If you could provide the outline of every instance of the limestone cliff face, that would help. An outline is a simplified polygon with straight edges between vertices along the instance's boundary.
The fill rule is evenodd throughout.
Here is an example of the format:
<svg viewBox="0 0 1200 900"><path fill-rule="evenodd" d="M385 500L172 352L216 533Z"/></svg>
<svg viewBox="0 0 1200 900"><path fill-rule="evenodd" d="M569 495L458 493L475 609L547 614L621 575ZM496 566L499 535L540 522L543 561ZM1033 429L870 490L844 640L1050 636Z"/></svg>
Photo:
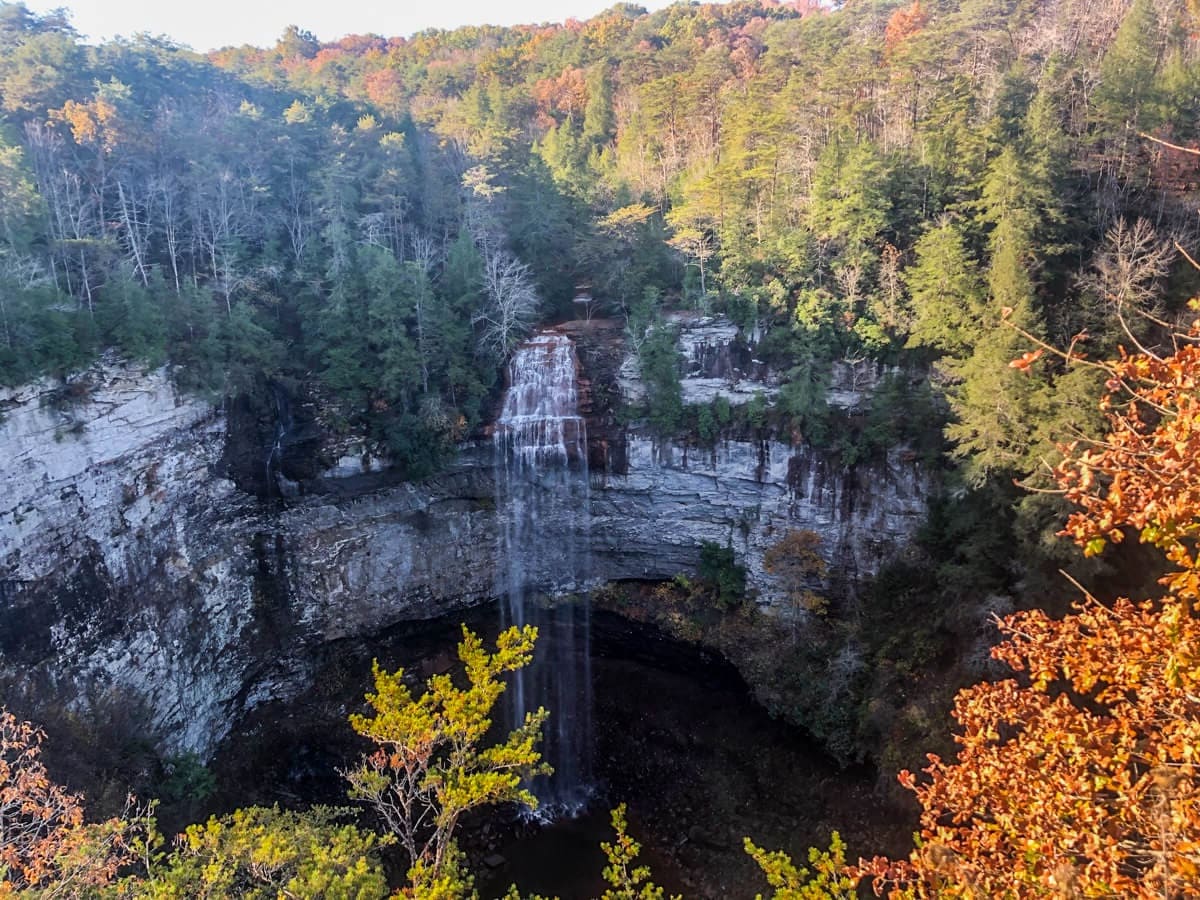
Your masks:
<svg viewBox="0 0 1200 900"><path fill-rule="evenodd" d="M644 436L630 436L628 475L594 480L592 503L593 567L605 577L662 579L696 568L702 541L732 546L747 569L749 584L758 591L760 603L778 600L778 585L763 569L763 554L790 529L809 529L821 534L823 549L838 574L851 581L873 573L912 536L923 515L928 483L920 468L901 451L890 452L885 460L847 470L820 454L774 442L725 442L708 451L657 443Z"/></svg>
<svg viewBox="0 0 1200 900"><path fill-rule="evenodd" d="M425 618L492 598L499 526L490 443L470 445L451 469L419 485L363 475L378 464L347 457L307 467L315 476L275 497L237 487L238 468L256 468L259 448L242 464L230 463L231 419L223 410L176 394L164 371L143 372L108 360L67 386L44 382L0 393L0 683L17 681L76 704L113 689L143 700L161 739L172 750L210 751L239 716L265 699L290 696L309 682L315 650L333 641L366 637L407 619ZM591 514L582 537L592 546L591 580L666 578L695 567L704 540L733 545L763 603L771 602L778 590L761 566L764 550L791 527L818 530L835 570L851 578L869 573L910 537L922 514L927 478L900 450L878 462L846 471L813 451L773 442L727 442L704 452L664 443L608 422L600 459L619 463L592 467ZM745 379L728 365L728 346L702 351L728 370L702 379ZM529 573L530 581L549 590L566 584L552 563L547 571ZM613 397L614 371L596 377L593 393Z"/></svg>
<svg viewBox="0 0 1200 900"><path fill-rule="evenodd" d="M348 497L320 493L294 502L259 498L238 489L226 476L226 418L218 409L177 395L163 371L145 373L112 363L97 366L67 388L44 382L0 395L0 676L79 704L113 690L144 700L159 734L173 749L209 750L240 712L266 697L288 693L308 678L307 658L314 644L378 630L405 618L424 616L488 598L494 546L490 472L469 464L419 487L400 485Z"/></svg>

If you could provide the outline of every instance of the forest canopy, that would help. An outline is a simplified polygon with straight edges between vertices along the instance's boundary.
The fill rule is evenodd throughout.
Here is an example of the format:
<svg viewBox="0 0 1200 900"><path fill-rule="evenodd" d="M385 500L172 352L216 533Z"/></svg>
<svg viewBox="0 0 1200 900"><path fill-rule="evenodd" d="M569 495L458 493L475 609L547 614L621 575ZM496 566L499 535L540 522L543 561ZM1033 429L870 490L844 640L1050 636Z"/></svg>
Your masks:
<svg viewBox="0 0 1200 900"><path fill-rule="evenodd" d="M899 705L943 659L965 653L950 623L977 615L992 598L1033 607L1074 547L1053 537L1063 525L1090 558L1133 535L1163 550L1173 570L1164 582L1112 605L1113 584L1063 618L1027 609L1003 620L1009 638L993 655L1016 671L958 696L959 755L932 755L924 776L903 775L923 805L922 844L907 861L865 861L853 872L903 896L971 896L1186 895L1197 882L1196 699L1196 333L1187 301L1200 292L1200 275L1181 258L1199 246L1200 7L1172 0L851 0L838 4L741 0L720 4L680 3L655 13L621 3L585 22L320 40L294 26L271 48L233 47L203 55L149 35L86 45L65 16L0 2L0 385L76 375L100 358L166 367L182 391L265 404L277 385L321 396L335 430L364 436L410 478L433 474L490 415L506 357L535 328L576 316L575 294L591 296L587 311L620 323L647 395L627 416L654 435L711 447L724 429L817 446L847 468L901 445L942 477L910 554L886 567L854 609L809 588L826 573L812 535L783 534L766 565L788 584L793 611L814 616L813 647L846 664L848 691L830 703L796 699L797 716L841 761L861 761L872 738L881 757L931 722ZM39 798L20 850L0 857L0 873L29 885L75 877L107 885L150 845L121 818L86 826L80 801L39 769L40 731L0 714L0 743L26 763L18 789ZM377 840L324 811L311 817L263 808L194 828L172 856L186 884L212 852L236 859L220 876L239 879L254 840L286 838L278 879L325 878L306 861L328 848L349 885L385 893ZM686 406L671 312L726 315L780 382L777 401ZM746 575L732 548L711 544L700 555L719 608L733 616L746 598ZM847 414L827 402L834 364L868 365L882 377L868 407ZM359 797L384 798L400 771L386 752L360 770ZM751 846L781 896L805 896L786 858ZM833 889L849 891L838 842L812 866ZM611 870L639 885L622 820ZM1127 581L1153 582L1157 561L1120 571ZM377 690L417 703L383 672ZM532 725L520 759L531 767ZM1066 499L1084 508L1067 521Z"/></svg>
<svg viewBox="0 0 1200 900"><path fill-rule="evenodd" d="M760 338L758 353L786 376L781 413L805 440L831 441L820 373L836 358L934 366L952 412L947 431L968 478L978 485L995 472L1027 474L1062 429L1087 426L1098 385L1044 365L1029 378L1005 368L1018 342L998 321L1001 307L1032 332L1058 343L1086 329L1094 343L1111 349L1125 319L1141 334L1152 325L1136 311L1170 319L1185 296L1167 239L1189 241L1197 226L1184 195L1197 177L1196 159L1140 137L1147 132L1185 144L1197 135L1196 14L1184 3L859 0L832 11L812 2L676 5L652 14L623 3L585 22L508 28L474 27L389 38L362 34L326 44L293 27L272 48L234 47L202 56L148 35L86 46L63 16L0 3L0 382L74 371L109 346L153 366L168 361L182 386L214 395L260 392L266 378L323 384L341 407L343 427L365 428L412 476L432 471L483 416L503 356L532 325L569 317L576 284L586 284L605 314L629 316L651 289L661 305L724 311Z"/></svg>

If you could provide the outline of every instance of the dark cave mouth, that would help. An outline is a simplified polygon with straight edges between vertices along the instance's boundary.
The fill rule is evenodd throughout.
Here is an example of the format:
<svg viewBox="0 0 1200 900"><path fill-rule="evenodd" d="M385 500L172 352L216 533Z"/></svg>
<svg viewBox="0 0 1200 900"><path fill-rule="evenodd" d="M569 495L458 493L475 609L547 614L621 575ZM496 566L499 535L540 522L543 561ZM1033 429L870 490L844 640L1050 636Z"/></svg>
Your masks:
<svg viewBox="0 0 1200 900"><path fill-rule="evenodd" d="M855 854L888 850L907 837L912 823L894 821L895 813L880 813L873 771L839 769L805 733L774 720L756 704L735 669L719 655L608 611L592 611L590 667L594 704L590 804L549 821L511 809L492 809L465 820L459 836L483 894L500 894L513 882L523 890L556 895L565 900L602 893L600 841L612 839L608 810L623 802L628 806L631 835L643 845L643 857L661 886L694 897L751 897L766 887L742 846L742 837L802 856L808 846L827 846L831 830L839 830ZM399 625L374 638L324 648L315 663L312 686L293 701L272 701L253 710L222 743L211 764L219 789L202 806L188 810L191 819L254 804L300 807L316 804L349 805L339 773L367 747L350 729L346 716L360 708L374 658L391 670L402 666L421 679L452 669L463 622L490 640L499 631L500 613L495 604L430 620Z"/></svg>

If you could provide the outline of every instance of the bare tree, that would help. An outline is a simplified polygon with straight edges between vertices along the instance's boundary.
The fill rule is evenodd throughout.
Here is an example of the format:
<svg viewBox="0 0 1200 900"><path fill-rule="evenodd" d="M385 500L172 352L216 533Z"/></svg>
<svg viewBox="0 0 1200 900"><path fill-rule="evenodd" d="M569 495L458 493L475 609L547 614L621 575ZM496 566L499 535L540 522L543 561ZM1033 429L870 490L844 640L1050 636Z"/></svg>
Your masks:
<svg viewBox="0 0 1200 900"><path fill-rule="evenodd" d="M47 125L35 121L25 124L26 142L39 193L47 205L47 228L53 244L60 254L57 260L53 258L55 279L57 284L57 265L61 263L68 293L75 293L71 272L78 256L81 291L90 311L92 307L91 283L86 248L101 233L92 194L84 189L81 176L73 170L71 162L65 158L63 138Z"/></svg>
<svg viewBox="0 0 1200 900"><path fill-rule="evenodd" d="M162 235L165 242L168 256L171 265L175 288L177 295L181 290L180 269L179 265L182 237L182 215L177 197L180 188L178 180L171 172L165 170L157 176L151 179L150 188L162 225Z"/></svg>
<svg viewBox="0 0 1200 900"><path fill-rule="evenodd" d="M301 264L313 225L314 209L309 190L309 180L297 171L295 154L289 154L286 190L282 198L281 209L284 226L288 234L293 257L298 268Z"/></svg>
<svg viewBox="0 0 1200 900"><path fill-rule="evenodd" d="M853 309L862 299L862 283L864 275L862 264L858 262L846 262L834 271L834 276L848 305Z"/></svg>
<svg viewBox="0 0 1200 900"><path fill-rule="evenodd" d="M241 187L234 173L228 167L221 167L197 179L193 196L193 231L207 259L213 284L224 297L227 313L231 313L232 295L238 276L238 248L244 225L243 209L238 197Z"/></svg>
<svg viewBox="0 0 1200 900"><path fill-rule="evenodd" d="M1104 243L1094 258L1093 271L1085 280L1098 296L1109 314L1114 314L1128 332L1126 316L1130 313L1157 321L1161 311L1158 305L1160 282L1168 273L1176 253L1169 242L1160 239L1155 229L1147 220L1139 218L1131 227L1126 219L1120 219L1106 234Z"/></svg>
<svg viewBox="0 0 1200 900"><path fill-rule="evenodd" d="M147 261L150 238L152 232L150 216L151 205L148 199L144 202L140 202L133 197L132 190L127 193L124 183L118 178L116 182L118 191L119 211L126 248L135 271L142 280L143 285L148 285L148 265Z"/></svg>
<svg viewBox="0 0 1200 900"><path fill-rule="evenodd" d="M881 325L895 333L905 333L912 325L912 314L906 305L901 278L902 262L902 253L890 243L885 243L880 257L879 288L871 304L871 310Z"/></svg>
<svg viewBox="0 0 1200 900"><path fill-rule="evenodd" d="M413 298L415 307L417 332L418 352L421 361L423 393L429 394L429 352L426 327L429 314L429 307L432 297L429 288L435 267L440 255L437 245L433 239L424 234L414 233L409 241L413 258L411 264L420 272Z"/></svg>
<svg viewBox="0 0 1200 900"><path fill-rule="evenodd" d="M498 250L485 256L484 273L484 287L488 299L487 306L472 318L473 324L482 325L480 345L502 358L506 357L530 329L535 320L539 301L528 267L506 251Z"/></svg>

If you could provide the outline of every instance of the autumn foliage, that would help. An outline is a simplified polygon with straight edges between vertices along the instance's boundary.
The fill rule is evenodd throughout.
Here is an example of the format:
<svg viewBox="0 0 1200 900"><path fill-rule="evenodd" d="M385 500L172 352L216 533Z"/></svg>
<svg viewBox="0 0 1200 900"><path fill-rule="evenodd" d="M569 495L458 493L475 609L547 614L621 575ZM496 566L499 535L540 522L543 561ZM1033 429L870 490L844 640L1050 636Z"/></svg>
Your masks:
<svg viewBox="0 0 1200 900"><path fill-rule="evenodd" d="M22 721L0 707L0 898L15 896L26 890L46 889L48 896L76 896L80 890L110 883L121 866L130 859L141 818L132 815L97 825L85 825L81 798L52 781L40 759L44 733L29 722Z"/></svg>
<svg viewBox="0 0 1200 900"><path fill-rule="evenodd" d="M1145 542L1161 548L1176 569L1163 579L1164 598L1139 602L1121 599L1107 606L1087 595L1072 614L1058 621L1039 611L1017 613L1000 623L1007 638L992 654L1015 671L1015 678L977 685L958 694L954 714L961 728L959 757L952 763L931 755L925 779L901 772L900 781L915 792L923 807L919 845L906 862L876 859L856 869L894 897L1085 897L1176 898L1200 895L1200 622L1196 542L1200 524L1200 328L1198 321L1173 355L1127 354L1107 366L1109 395L1102 402L1111 432L1099 443L1069 445L1055 475L1068 498L1080 506L1063 531L1093 555L1132 530Z"/></svg>
<svg viewBox="0 0 1200 900"><path fill-rule="evenodd" d="M922 7L920 0L915 0L911 5L899 8L894 12L887 23L884 46L886 53L890 54L912 37L918 33L928 24L929 16Z"/></svg>
<svg viewBox="0 0 1200 900"><path fill-rule="evenodd" d="M1065 532L1092 554L1100 552L1107 542L1121 542L1125 528L1137 529L1140 539L1163 550L1177 570L1166 583L1176 595L1194 603L1200 593L1196 544L1200 531L1200 345L1188 342L1166 359L1149 354L1126 356L1112 366L1108 395L1101 405L1107 412L1112 431L1103 444L1090 447L1070 446L1068 459L1058 467L1058 481L1081 510L1070 517ZM1129 399L1119 406L1114 396L1128 394ZM1200 321L1193 326L1193 336L1200 330Z"/></svg>

